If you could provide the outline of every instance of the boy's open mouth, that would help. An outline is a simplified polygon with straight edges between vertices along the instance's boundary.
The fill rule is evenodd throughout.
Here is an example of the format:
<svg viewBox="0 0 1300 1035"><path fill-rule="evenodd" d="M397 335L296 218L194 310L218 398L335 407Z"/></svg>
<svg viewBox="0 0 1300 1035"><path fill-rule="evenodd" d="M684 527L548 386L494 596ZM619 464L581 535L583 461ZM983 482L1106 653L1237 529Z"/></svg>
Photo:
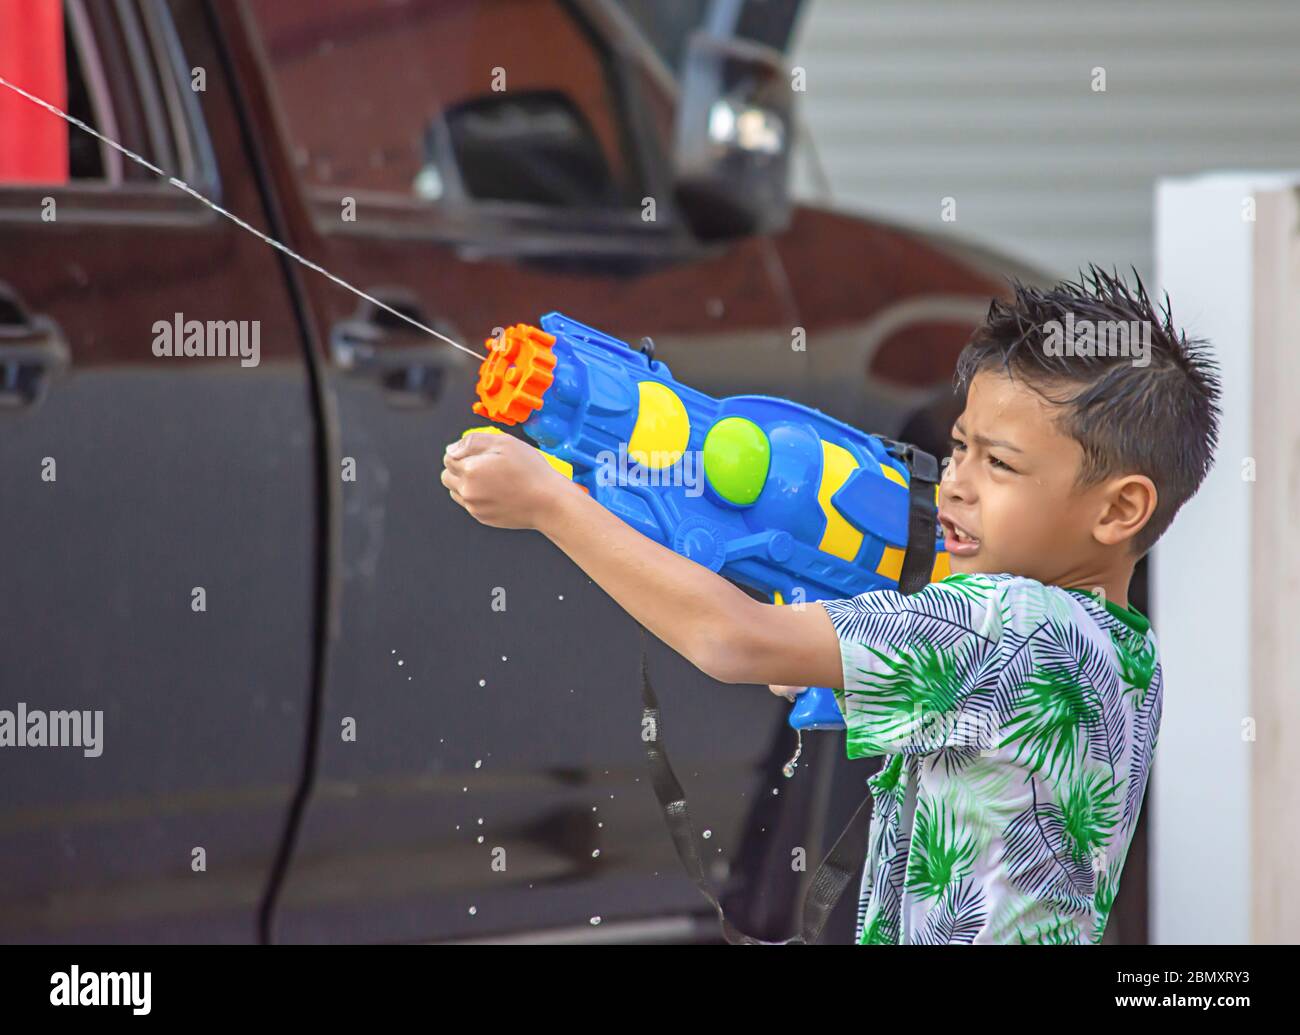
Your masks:
<svg viewBox="0 0 1300 1035"><path fill-rule="evenodd" d="M945 538L945 548L951 556L970 556L976 553L980 546L980 539L956 523L945 514L939 513L938 518L943 529Z"/></svg>

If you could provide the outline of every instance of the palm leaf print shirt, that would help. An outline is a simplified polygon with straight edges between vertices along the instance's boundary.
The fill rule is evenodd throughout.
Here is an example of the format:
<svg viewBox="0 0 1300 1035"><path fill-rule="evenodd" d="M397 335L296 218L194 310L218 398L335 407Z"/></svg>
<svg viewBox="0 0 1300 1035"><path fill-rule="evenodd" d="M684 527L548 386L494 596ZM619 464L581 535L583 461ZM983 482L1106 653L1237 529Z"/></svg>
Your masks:
<svg viewBox="0 0 1300 1035"><path fill-rule="evenodd" d="M1101 940L1140 810L1159 730L1163 686L1156 642L1147 619L1135 610L1098 600L1086 589L1065 589L1011 574L956 574L909 596L888 589L823 603L839 636L845 686L834 691L845 719L849 758L885 755L883 767L867 781L874 804L859 902L856 939L859 944L1026 943L1096 944Z"/></svg>

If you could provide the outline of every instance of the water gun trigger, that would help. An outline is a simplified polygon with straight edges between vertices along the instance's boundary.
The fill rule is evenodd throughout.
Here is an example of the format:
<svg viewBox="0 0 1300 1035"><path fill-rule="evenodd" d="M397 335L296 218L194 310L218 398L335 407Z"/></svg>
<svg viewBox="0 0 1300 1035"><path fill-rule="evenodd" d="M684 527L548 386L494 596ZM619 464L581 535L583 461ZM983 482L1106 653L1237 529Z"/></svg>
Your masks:
<svg viewBox="0 0 1300 1035"><path fill-rule="evenodd" d="M842 730L846 728L843 715L832 688L824 687L809 687L805 692L799 695L788 717L788 725L797 730Z"/></svg>

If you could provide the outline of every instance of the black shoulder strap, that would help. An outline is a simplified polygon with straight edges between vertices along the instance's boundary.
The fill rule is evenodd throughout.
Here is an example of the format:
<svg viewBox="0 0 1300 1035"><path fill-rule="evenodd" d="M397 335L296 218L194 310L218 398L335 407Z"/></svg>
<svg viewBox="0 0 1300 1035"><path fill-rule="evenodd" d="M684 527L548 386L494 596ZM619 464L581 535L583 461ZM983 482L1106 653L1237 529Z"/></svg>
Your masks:
<svg viewBox="0 0 1300 1035"><path fill-rule="evenodd" d="M671 766L663 743L661 710L648 675L648 632L641 628L641 691L643 707L642 735L653 786L680 861L693 883L717 913L725 940L731 944L816 944L832 911L854 875L860 872L865 859L872 806L870 797L865 798L814 874L802 904L799 933L787 940L770 942L752 937L736 929L727 918L705 871L683 789ZM901 593L912 594L929 584L935 559L937 462L933 456L910 445L881 437L882 442L909 470L909 533L899 584Z"/></svg>
<svg viewBox="0 0 1300 1035"><path fill-rule="evenodd" d="M814 944L819 940L831 912L854 875L860 871L864 860L871 811L870 799L866 797L815 873L803 903L799 934L783 941L765 941L739 931L728 919L705 872L683 789L673 770L663 743L662 714L648 675L648 633L641 628L641 686L643 709L642 735L653 786L680 861L688 876L717 913L725 940L731 944Z"/></svg>
<svg viewBox="0 0 1300 1035"><path fill-rule="evenodd" d="M939 479L939 466L934 456L912 445L877 436L890 452L906 465L909 471L909 504L908 537L899 583L900 592L909 595L917 592L930 583L935 560L936 523L937 519L936 489Z"/></svg>

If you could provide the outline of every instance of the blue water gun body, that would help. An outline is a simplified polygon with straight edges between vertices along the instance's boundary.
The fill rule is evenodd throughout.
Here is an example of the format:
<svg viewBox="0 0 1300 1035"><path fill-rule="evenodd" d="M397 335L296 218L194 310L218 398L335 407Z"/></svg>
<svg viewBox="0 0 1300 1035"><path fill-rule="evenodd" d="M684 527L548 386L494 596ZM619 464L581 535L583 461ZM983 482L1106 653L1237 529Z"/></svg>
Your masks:
<svg viewBox="0 0 1300 1035"><path fill-rule="evenodd" d="M870 590L899 587L906 555L913 587L948 575L948 559L933 511L937 477L932 457L918 472L915 493L909 463L919 451L858 430L809 407L780 398L752 395L715 399L675 380L665 363L610 336L554 311L542 317L540 328L518 323L487 343L490 351L480 371L476 414L522 428L555 466L623 520L654 540L728 578L788 604L851 597ZM842 714L830 688L811 688L799 697L788 721L797 729L844 729Z"/></svg>

